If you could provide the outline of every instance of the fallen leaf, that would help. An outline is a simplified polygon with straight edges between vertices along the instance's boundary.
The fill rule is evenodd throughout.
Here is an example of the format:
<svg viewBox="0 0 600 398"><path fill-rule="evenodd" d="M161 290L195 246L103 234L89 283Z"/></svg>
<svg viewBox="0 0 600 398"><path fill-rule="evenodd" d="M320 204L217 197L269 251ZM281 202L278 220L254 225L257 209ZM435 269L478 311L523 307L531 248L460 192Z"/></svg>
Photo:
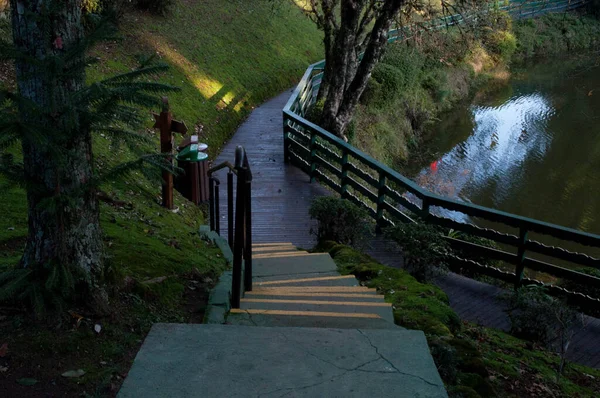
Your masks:
<svg viewBox="0 0 600 398"><path fill-rule="evenodd" d="M95 332L99 334L101 332L102 328L100 324L96 324L94 327Z"/></svg>
<svg viewBox="0 0 600 398"><path fill-rule="evenodd" d="M35 385L38 381L36 379L30 378L22 378L17 380L17 383L22 385L25 386L31 386Z"/></svg>
<svg viewBox="0 0 600 398"><path fill-rule="evenodd" d="M77 369L79 370L73 370L67 371L62 374L63 377L72 378L78 378L84 375L85 373L86 372L81 369Z"/></svg>
<svg viewBox="0 0 600 398"><path fill-rule="evenodd" d="M1 358L5 357L8 351L8 343L5 343L0 346L0 358Z"/></svg>
<svg viewBox="0 0 600 398"><path fill-rule="evenodd" d="M7 371L8 369L8 367L0 367L0 373L3 373Z"/></svg>

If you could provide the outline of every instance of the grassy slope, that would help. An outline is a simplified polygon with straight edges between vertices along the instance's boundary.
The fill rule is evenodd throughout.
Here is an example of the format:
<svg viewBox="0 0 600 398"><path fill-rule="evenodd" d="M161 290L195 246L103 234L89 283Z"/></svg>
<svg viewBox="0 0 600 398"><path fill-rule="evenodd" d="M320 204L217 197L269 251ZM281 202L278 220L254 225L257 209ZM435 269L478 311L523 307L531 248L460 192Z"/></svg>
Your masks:
<svg viewBox="0 0 600 398"><path fill-rule="evenodd" d="M571 363L565 369L563 377L557 383L555 370L559 362L558 355L537 347L531 347L528 343L500 331L461 322L450 306L446 294L436 286L420 283L404 271L381 265L368 256L346 246L326 242L316 249L329 252L342 274L353 274L367 286L376 288L393 304L395 323L410 329L424 330L439 371L452 397L523 397L527 396L544 397L594 397L600 395L600 371Z"/></svg>
<svg viewBox="0 0 600 398"><path fill-rule="evenodd" d="M118 375L126 372L141 341L153 322L190 321L192 317L185 303L196 300L193 311L201 310L203 297L189 297L192 287L204 291L226 266L217 249L200 240L196 231L204 219L202 209L192 205L176 193L175 204L179 209L176 214L159 207L160 182L146 180L140 173L134 173L121 180L108 183L102 188L116 200L126 202L125 207L101 203L101 223L104 233L108 269L107 276L121 286L120 294L113 299L114 314L106 319L65 319L61 329L53 332L31 324L26 317L18 315L0 321L0 343L9 342L10 361L1 365L10 367L0 383L0 396L4 381L10 384L10 392L30 396L50 391L77 394L86 389L88 393L113 393L120 380ZM182 90L170 98L175 117L186 122L191 131L196 124L205 125L203 141L208 142L212 158L252 109L263 101L292 86L300 77L307 64L320 58L321 36L312 23L286 2L274 8L268 1L223 0L177 1L172 15L162 18L136 13L128 14L120 27L123 41L103 44L94 52L102 61L87 72L90 82L136 66L136 57L155 53L172 67L160 80L179 86ZM25 192L18 188L0 189L0 207L4 210L0 219L0 271L16 264L22 251L27 229ZM133 158L125 148L115 148L105 137L97 136L94 141L95 164L100 168ZM58 374L73 368L86 370L86 377L75 381L60 378ZM40 381L33 387L20 387L14 381L22 377L32 377ZM145 285L138 282L161 276L170 277L161 283ZM158 147L158 135L148 130L155 143L144 149L154 152ZM103 332L97 337L92 330L96 321L103 325ZM32 370L30 363L40 364L39 368Z"/></svg>
<svg viewBox="0 0 600 398"><path fill-rule="evenodd" d="M170 96L170 103L175 117L185 121L189 127L204 125L204 141L209 144L209 152L213 157L239 124L253 108L271 97L292 86L299 80L308 64L322 58L321 40L322 35L310 21L301 15L299 10L285 2L274 7L266 0L224 0L186 1L177 1L171 17L167 19L138 14L127 16L120 29L125 40L117 46L107 46L100 54L107 61L89 72L92 79L108 74L125 70L135 64L137 55L156 54L160 59L172 65L172 69L160 80L181 87L181 92Z"/></svg>

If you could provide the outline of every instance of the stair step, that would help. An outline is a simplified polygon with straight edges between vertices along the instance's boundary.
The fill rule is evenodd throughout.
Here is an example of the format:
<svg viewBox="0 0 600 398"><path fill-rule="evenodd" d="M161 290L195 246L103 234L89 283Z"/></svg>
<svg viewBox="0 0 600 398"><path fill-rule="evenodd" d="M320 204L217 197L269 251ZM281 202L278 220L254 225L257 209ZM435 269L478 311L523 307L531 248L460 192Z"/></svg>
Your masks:
<svg viewBox="0 0 600 398"><path fill-rule="evenodd" d="M314 293L292 292L282 292L278 293L268 292L253 292L245 292L245 298L276 299L308 300L329 301L344 301L342 300L371 302L384 301L384 296L380 295L366 294L340 293Z"/></svg>
<svg viewBox="0 0 600 398"><path fill-rule="evenodd" d="M311 256L322 255L322 253L309 253L305 251L293 250L295 251L285 251L261 253L253 253L253 259L268 259L273 258L294 257L301 257L305 258Z"/></svg>
<svg viewBox="0 0 600 398"><path fill-rule="evenodd" d="M269 286L261 287L256 284L251 292L246 292L246 294L270 294L293 293L327 293L325 294L334 293L346 293L370 295L376 295L377 293L376 289L362 286L275 286L267 287Z"/></svg>
<svg viewBox="0 0 600 398"><path fill-rule="evenodd" d="M313 253L297 256L297 255L269 258L270 257L258 258L254 255L253 262L253 276L257 278L276 275L294 275L300 273L312 273L337 272L337 266L327 253Z"/></svg>
<svg viewBox="0 0 600 398"><path fill-rule="evenodd" d="M243 310L232 310L227 319L227 324L237 325L252 326L292 327L317 328L358 329L386 329L403 330L403 328L387 321L379 317L373 317L374 314L365 314L369 317L348 317L346 313L341 316L331 316L331 314L320 315L314 311L306 315L287 311L277 312L271 311L267 313L255 311L248 313Z"/></svg>
<svg viewBox="0 0 600 398"><path fill-rule="evenodd" d="M257 280L255 283L256 287L289 286L358 286L358 282L353 275L347 275L345 276L327 276L303 278L295 278L275 280L263 281Z"/></svg>
<svg viewBox="0 0 600 398"><path fill-rule="evenodd" d="M301 252L296 247L292 246L277 246L275 247L264 247L254 248L252 249L253 255L261 254L274 253L290 253Z"/></svg>
<svg viewBox="0 0 600 398"><path fill-rule="evenodd" d="M286 327L282 328L226 325L185 324L155 324L146 338L119 393L119 398L150 397L256 397L260 396L327 397L448 397L431 355L424 332L399 329L377 330L356 327L341 329ZM355 318L356 323L378 320ZM307 317L295 317L305 321Z"/></svg>
<svg viewBox="0 0 600 398"><path fill-rule="evenodd" d="M295 302L292 300L284 300L282 301L242 301L239 307L243 310L260 311L289 311L305 313L305 312L345 314L351 317L355 314L372 314L384 319L392 323L394 322L392 308L390 303L348 302L328 302L312 300L300 300Z"/></svg>
<svg viewBox="0 0 600 398"><path fill-rule="evenodd" d="M323 317L346 318L361 318L378 319L382 318L378 314L372 313L349 313L325 311L313 311L291 310L260 309L259 309L253 308L249 309L231 309L230 314L240 314L244 313L254 315L254 314L261 315L271 315L294 316L308 316Z"/></svg>
<svg viewBox="0 0 600 398"><path fill-rule="evenodd" d="M277 299L255 298L243 298L240 303L248 303L250 307L254 303L262 303L285 304L298 304L321 305L342 305L353 306L376 307L391 307L392 303L383 302L355 301L326 300L297 299Z"/></svg>
<svg viewBox="0 0 600 398"><path fill-rule="evenodd" d="M274 243L255 243L251 246L254 248L268 247L283 246L292 246L294 245L290 242L276 242Z"/></svg>

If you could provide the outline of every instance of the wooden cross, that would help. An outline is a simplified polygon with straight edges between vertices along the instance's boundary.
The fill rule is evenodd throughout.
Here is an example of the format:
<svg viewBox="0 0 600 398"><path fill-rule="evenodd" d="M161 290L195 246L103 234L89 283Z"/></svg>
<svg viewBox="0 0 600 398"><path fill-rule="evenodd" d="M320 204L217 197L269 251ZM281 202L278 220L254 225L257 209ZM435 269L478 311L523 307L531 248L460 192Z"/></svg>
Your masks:
<svg viewBox="0 0 600 398"><path fill-rule="evenodd" d="M173 149L173 134L178 133L185 135L187 132L187 128L184 122L173 120L171 112L169 110L169 105L167 96L162 98L163 103L162 112L159 114L153 113L155 120L154 128L160 129L160 133L161 153L172 155ZM163 171L162 200L162 206L173 210L173 174L167 171ZM168 156L167 161L172 165L173 160L172 156Z"/></svg>

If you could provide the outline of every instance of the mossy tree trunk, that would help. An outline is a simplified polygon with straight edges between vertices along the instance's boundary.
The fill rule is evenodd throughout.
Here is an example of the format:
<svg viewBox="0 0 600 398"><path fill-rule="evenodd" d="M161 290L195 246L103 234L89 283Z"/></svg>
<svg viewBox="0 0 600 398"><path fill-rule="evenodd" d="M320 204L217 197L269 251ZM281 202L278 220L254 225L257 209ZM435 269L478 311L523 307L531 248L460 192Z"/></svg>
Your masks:
<svg viewBox="0 0 600 398"><path fill-rule="evenodd" d="M383 54L387 42L389 29L406 0L310 0L310 9L307 13L324 32L324 41L326 65L318 99L325 101L321 118L322 127L343 138L347 127L350 122L359 99L366 87L371 74ZM359 55L364 52L363 58L359 60Z"/></svg>
<svg viewBox="0 0 600 398"><path fill-rule="evenodd" d="M92 140L89 123L82 118L77 110L77 94L85 85L84 68L80 66L84 61L85 52L76 50L84 35L81 10L81 0L10 0L14 44L21 56L16 62L18 94L31 103L19 107L21 122L32 130L21 138L28 205L28 237L20 267L41 271L58 265L65 267L76 277L76 294L91 297L96 305L105 301L105 295L99 285L103 262L102 236L99 224L99 207L95 189L93 185Z"/></svg>

